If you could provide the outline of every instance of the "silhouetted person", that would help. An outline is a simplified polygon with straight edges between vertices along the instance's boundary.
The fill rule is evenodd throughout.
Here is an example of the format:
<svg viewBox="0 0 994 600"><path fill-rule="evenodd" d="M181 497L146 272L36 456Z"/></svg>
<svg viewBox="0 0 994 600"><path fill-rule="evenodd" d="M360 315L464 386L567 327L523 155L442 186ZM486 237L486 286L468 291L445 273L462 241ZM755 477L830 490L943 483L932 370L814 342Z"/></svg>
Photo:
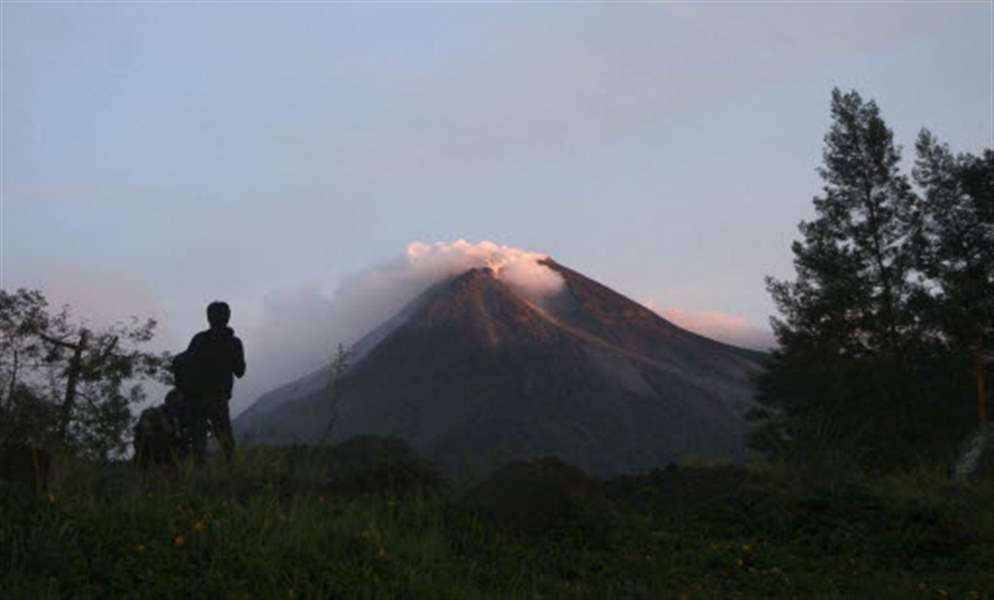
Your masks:
<svg viewBox="0 0 994 600"><path fill-rule="evenodd" d="M207 318L211 328L194 335L184 356L186 373L183 391L188 394L191 419L190 427L194 454L201 463L206 458L206 440L208 425L229 460L234 450L234 445L228 405L233 387L234 376L243 377L246 367L242 343L227 324L230 318L230 309L227 303L216 301L207 306Z"/></svg>
<svg viewBox="0 0 994 600"><path fill-rule="evenodd" d="M134 428L134 461L145 469L154 464L163 465L189 455L191 448L189 427L191 423L187 399L181 389L173 388L167 393L163 405L146 408L141 414Z"/></svg>

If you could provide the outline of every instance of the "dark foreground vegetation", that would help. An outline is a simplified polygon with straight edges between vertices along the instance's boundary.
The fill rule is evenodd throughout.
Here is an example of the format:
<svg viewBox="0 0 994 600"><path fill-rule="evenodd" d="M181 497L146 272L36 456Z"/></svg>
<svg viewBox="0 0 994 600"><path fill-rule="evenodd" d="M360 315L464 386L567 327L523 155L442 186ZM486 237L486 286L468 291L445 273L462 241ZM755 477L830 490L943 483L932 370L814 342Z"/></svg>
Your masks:
<svg viewBox="0 0 994 600"><path fill-rule="evenodd" d="M561 598L757 597L992 598L994 587L994 482L952 483L943 466L925 467L870 479L845 464L769 464L743 469L700 462L601 483L553 459L511 465L473 489L449 486L418 460L348 469L322 448L296 448L241 451L230 466L220 459L199 470L186 463L143 473L131 464L102 464L70 458L55 458L46 490L0 481L0 587L5 598L109 597L346 598Z"/></svg>

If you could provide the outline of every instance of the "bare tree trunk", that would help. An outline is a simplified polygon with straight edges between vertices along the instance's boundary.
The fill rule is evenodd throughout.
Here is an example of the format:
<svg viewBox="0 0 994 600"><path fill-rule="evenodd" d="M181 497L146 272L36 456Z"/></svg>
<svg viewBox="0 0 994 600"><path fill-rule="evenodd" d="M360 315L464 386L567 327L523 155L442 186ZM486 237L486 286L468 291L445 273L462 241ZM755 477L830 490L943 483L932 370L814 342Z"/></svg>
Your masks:
<svg viewBox="0 0 994 600"><path fill-rule="evenodd" d="M16 346L13 350L13 362L10 377L10 381L7 394L5 401L7 408L13 410L14 395L16 387L16 380L19 367L18 361L19 359L19 354Z"/></svg>
<svg viewBox="0 0 994 600"><path fill-rule="evenodd" d="M986 380L985 365L986 361L983 351L983 347L978 343L975 356L975 369L977 396L977 402L978 418L980 426L985 426L988 420L987 405Z"/></svg>
<svg viewBox="0 0 994 600"><path fill-rule="evenodd" d="M324 432L319 441L323 444L328 439L340 415L342 396L342 378L350 366L351 354L351 350L346 350L342 344L339 344L336 355L331 366L331 379L329 385L329 395L328 399L329 411L329 419Z"/></svg>
<svg viewBox="0 0 994 600"><path fill-rule="evenodd" d="M59 436L63 443L68 443L68 430L77 394L77 388L78 380L82 366L82 357L87 341L88 333L85 329L80 332L80 337L77 343L72 345L73 352L73 356L69 364L67 372L67 381L62 409Z"/></svg>

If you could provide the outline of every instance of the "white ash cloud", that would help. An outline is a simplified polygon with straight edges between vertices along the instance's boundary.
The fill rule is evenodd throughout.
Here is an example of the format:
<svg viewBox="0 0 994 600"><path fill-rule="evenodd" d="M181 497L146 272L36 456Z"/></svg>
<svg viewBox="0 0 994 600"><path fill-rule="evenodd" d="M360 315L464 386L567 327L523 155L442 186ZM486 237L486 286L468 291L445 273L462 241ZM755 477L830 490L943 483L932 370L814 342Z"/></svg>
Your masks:
<svg viewBox="0 0 994 600"><path fill-rule="evenodd" d="M452 242L414 242L408 245L404 255L344 279L332 294L323 293L317 284L268 295L259 306L241 310L241 314L254 316L237 324L239 307L232 305L234 325L245 344L248 367L245 378L236 384L232 409L233 414L246 407L260 395L329 363L338 344L349 346L400 311L420 294L436 283L474 268L488 267L518 293L530 300L539 301L561 290L565 282L558 273L538 263L547 255L486 241L473 244L462 239Z"/></svg>
<svg viewBox="0 0 994 600"><path fill-rule="evenodd" d="M474 268L489 267L495 275L528 299L539 300L558 293L564 285L564 280L557 272L539 263L546 255L484 241L474 245L461 239L451 243L440 242L430 245L420 242L411 243L407 249L407 255L411 268L417 272L432 274L443 273L438 279Z"/></svg>

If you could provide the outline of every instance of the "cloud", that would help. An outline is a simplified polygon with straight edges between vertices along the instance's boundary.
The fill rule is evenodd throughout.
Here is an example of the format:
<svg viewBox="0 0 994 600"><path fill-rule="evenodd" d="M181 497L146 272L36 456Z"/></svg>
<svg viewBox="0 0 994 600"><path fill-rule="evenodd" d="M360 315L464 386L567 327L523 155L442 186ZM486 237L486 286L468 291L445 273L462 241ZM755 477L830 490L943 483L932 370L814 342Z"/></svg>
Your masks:
<svg viewBox="0 0 994 600"><path fill-rule="evenodd" d="M642 305L652 310L664 318L680 327L707 337L733 345L761 350L766 350L775 344L771 331L756 327L742 317L717 311L691 311L670 307L660 308L657 302L652 299L641 300Z"/></svg>
<svg viewBox="0 0 994 600"><path fill-rule="evenodd" d="M833 4L764 5L755 3L746 6L677 4L626 6L599 5L575 6L566 11L539 6L521 7L513 12L497 11L488 19L466 23L472 32L453 41L442 35L436 42L447 50L437 55L431 69L413 69L398 73L381 71L396 64L377 65L360 56L336 65L337 74L372 97L388 97L412 118L399 122L393 117L364 125L345 146L341 158L375 165L377 178L385 159L395 168L448 174L466 168L466 163L600 141L656 123L685 108L756 85L813 71L832 61L914 37L952 21L965 8L924 3L905 3L900 6ZM478 47L468 50L459 44L466 38L480 41ZM412 130L419 123L430 123L430 128Z"/></svg>
<svg viewBox="0 0 994 600"><path fill-rule="evenodd" d="M246 376L235 385L232 411L235 415L265 393L328 364L340 343L347 347L402 310L404 306L435 283L474 268L489 268L521 296L537 302L559 292L565 284L560 274L538 263L548 255L487 241L472 243L462 239L451 242L413 242L394 258L344 278L331 293L321 281L271 293L260 302L229 297L233 310L232 324L245 344L248 367ZM3 282L13 288L21 286L42 289L54 307L69 303L74 313L98 327L133 316L155 318L165 325L153 342L154 350L182 351L191 334L207 325L203 320L203 307L159 302L151 287L119 270L66 265L32 268L30 280L19 277ZM734 345L764 349L772 344L771 334L748 323L744 318L715 311L687 311L671 307L661 308L651 299L641 303L681 327ZM149 400L158 401L163 391L152 385Z"/></svg>
<svg viewBox="0 0 994 600"><path fill-rule="evenodd" d="M441 242L430 245L420 242L414 242L407 247L407 255L410 267L418 274L427 274L438 279L438 272L445 276L480 267L489 267L501 279L529 299L540 300L561 291L564 281L559 274L539 263L546 255L484 241L474 245L461 239L451 243Z"/></svg>
<svg viewBox="0 0 994 600"><path fill-rule="evenodd" d="M272 294L265 298L260 307L246 310L252 316L238 332L245 344L248 366L246 377L236 386L234 412L246 407L260 395L326 365L332 358L338 344L351 345L378 326L398 313L411 301L435 283L474 268L487 267L522 296L537 301L559 291L564 283L559 274L536 262L547 255L485 241L474 244L461 239L453 242L414 242L408 245L403 255L345 278L332 294L326 294L318 283Z"/></svg>

